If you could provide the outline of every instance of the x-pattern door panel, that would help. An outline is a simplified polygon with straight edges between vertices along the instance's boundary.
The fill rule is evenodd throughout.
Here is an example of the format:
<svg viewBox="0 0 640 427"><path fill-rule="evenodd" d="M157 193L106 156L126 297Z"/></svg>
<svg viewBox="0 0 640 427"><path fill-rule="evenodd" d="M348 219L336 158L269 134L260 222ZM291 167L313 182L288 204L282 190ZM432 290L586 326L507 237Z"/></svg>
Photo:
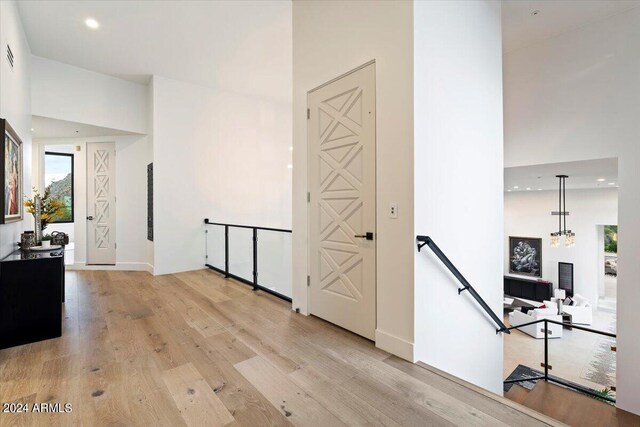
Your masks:
<svg viewBox="0 0 640 427"><path fill-rule="evenodd" d="M90 143L87 147L87 256L87 264L116 264L115 219L115 147L113 143Z"/></svg>
<svg viewBox="0 0 640 427"><path fill-rule="evenodd" d="M375 70L372 64L331 83L309 94L310 115L308 132L309 142L310 234L311 288L310 303L311 313L373 340L375 331L375 241L364 240L361 236L375 231Z"/></svg>

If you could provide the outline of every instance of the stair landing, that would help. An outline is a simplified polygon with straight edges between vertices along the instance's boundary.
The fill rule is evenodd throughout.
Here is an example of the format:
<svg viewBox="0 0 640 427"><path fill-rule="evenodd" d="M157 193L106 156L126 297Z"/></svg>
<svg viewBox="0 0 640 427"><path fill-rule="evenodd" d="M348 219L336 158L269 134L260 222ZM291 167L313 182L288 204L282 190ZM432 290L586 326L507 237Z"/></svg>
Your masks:
<svg viewBox="0 0 640 427"><path fill-rule="evenodd" d="M535 387L530 391L515 383L505 395L509 399L521 404L529 408L572 426L625 427L640 427L640 417L580 393L545 381L538 381Z"/></svg>

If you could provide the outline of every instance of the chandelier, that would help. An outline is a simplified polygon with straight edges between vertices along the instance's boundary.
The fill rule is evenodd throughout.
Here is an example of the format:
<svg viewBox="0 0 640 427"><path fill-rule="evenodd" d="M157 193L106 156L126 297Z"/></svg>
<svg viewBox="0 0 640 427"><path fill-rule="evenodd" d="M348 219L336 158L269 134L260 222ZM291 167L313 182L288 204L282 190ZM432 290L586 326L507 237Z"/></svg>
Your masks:
<svg viewBox="0 0 640 427"><path fill-rule="evenodd" d="M566 223L566 217L570 213L566 211L566 181L567 175L555 175L559 180L559 207L557 212L552 212L552 215L558 215L558 231L550 234L550 243L553 248L559 246L561 236L565 236L565 247L573 247L575 244L575 234L571 230L567 230Z"/></svg>

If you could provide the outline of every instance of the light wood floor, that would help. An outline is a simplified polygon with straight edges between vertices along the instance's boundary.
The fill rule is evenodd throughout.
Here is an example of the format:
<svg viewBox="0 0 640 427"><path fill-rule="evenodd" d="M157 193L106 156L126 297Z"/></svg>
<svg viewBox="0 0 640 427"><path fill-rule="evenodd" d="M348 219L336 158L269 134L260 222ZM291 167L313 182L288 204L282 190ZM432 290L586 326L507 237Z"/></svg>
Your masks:
<svg viewBox="0 0 640 427"><path fill-rule="evenodd" d="M554 423L512 403L505 403L446 378L440 374L390 356L367 341L319 319L293 313L287 303L207 271L201 271L156 277L142 272L68 272L64 337L0 351L0 396L2 402L72 404L72 413L0 413L0 425L107 425L140 426L297 425L306 426L373 425L413 426L438 425L534 426Z"/></svg>
<svg viewBox="0 0 640 427"><path fill-rule="evenodd" d="M545 381L538 381L534 388L530 391L516 384L506 393L507 397L530 408L543 413L572 426L585 426L590 425L604 427L640 427L640 417L585 395Z"/></svg>

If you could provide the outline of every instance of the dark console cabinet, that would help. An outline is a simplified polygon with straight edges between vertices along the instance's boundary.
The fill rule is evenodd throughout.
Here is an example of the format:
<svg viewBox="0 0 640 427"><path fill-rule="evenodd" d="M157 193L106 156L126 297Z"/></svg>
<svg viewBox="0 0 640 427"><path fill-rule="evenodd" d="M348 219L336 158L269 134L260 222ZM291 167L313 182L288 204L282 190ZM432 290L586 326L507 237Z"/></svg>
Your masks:
<svg viewBox="0 0 640 427"><path fill-rule="evenodd" d="M521 298L538 301L552 300L551 299L553 292L553 286L551 282L541 281L516 277L510 276L504 276L504 294L513 297Z"/></svg>
<svg viewBox="0 0 640 427"><path fill-rule="evenodd" d="M64 299L64 258L63 251L34 253L17 251L0 261L0 349L62 336L62 303Z"/></svg>

